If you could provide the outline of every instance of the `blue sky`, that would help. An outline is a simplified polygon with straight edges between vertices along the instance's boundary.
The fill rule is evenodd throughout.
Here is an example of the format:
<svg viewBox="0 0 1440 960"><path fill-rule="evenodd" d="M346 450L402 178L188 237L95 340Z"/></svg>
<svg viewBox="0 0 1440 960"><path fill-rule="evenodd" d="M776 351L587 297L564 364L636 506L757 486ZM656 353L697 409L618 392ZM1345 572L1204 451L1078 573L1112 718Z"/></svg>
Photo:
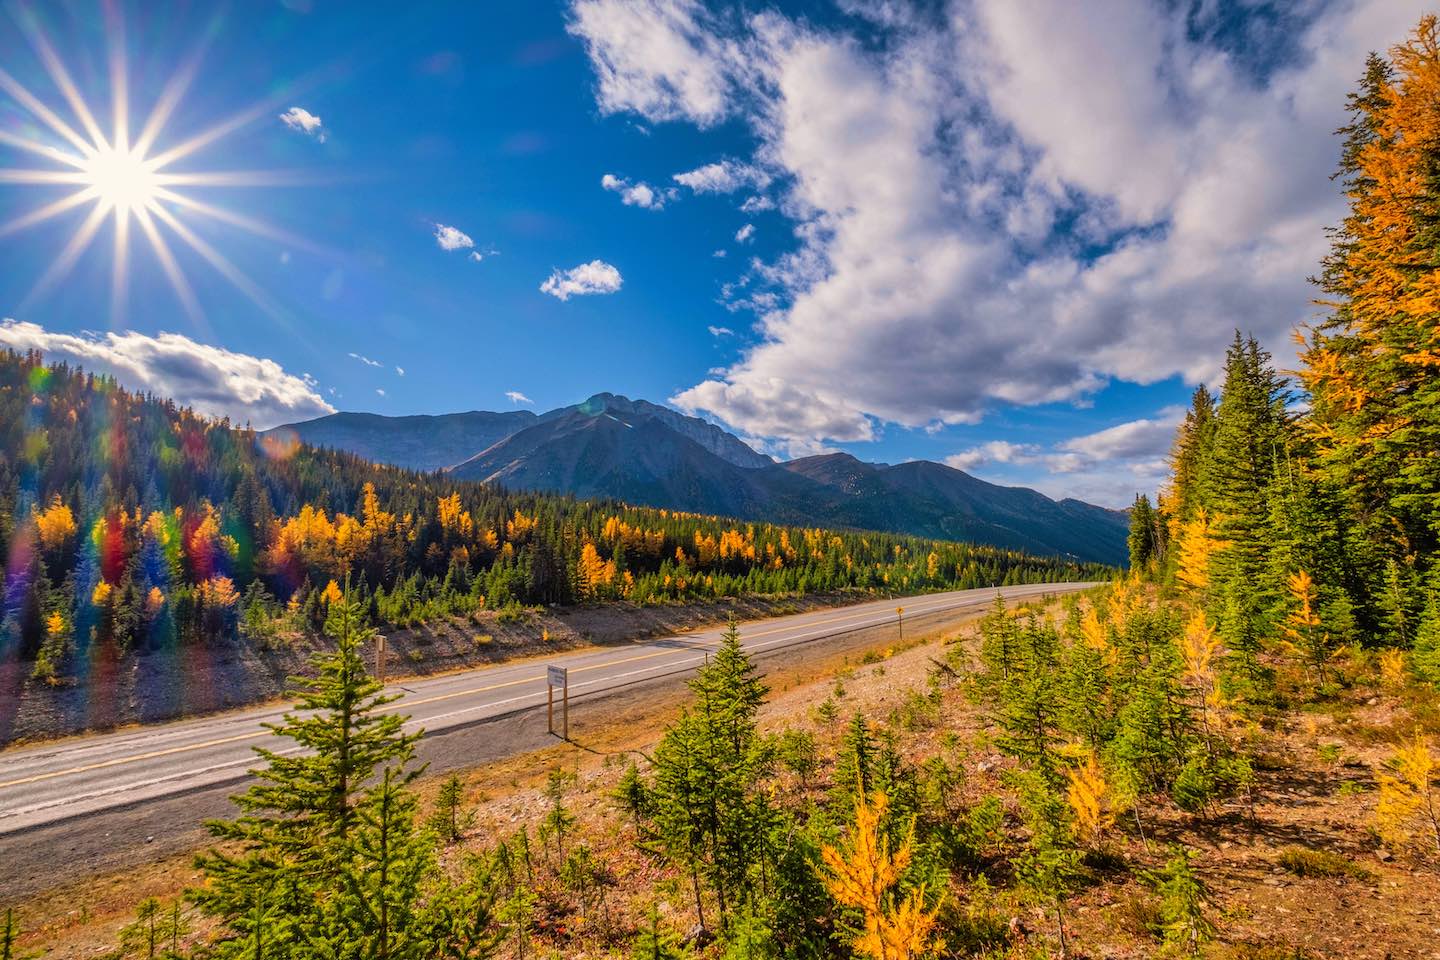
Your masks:
<svg viewBox="0 0 1440 960"><path fill-rule="evenodd" d="M85 126L43 60L47 42L111 140L111 56L124 49L132 138L190 57L198 66L149 154L159 154L237 115L242 120L159 173L243 173L243 186L174 181L167 188L220 211L159 197L152 217L193 297L178 292L133 214L122 296L115 296L115 215L50 290L33 289L93 210L89 200L42 222L0 233L0 342L38 347L218 413L266 426L339 408L393 414L558 406L606 390L663 402L718 420L778 456L843 448L867 460L944 459L986 478L1117 505L1158 483L1173 422L1195 382L1212 379L1234 326L1255 331L1286 361L1290 326L1314 314L1306 282L1339 209L1330 173L1341 103L1368 50L1400 40L1421 8L1397 1L1283 4L1099 2L1025 18L1006 0L706 4L677 0L381 4L258 1L244 4L6 4L0 22L0 168L70 170L34 148L77 149L24 98L26 90L84 139ZM65 183L0 182L0 225L85 187L93 162ZM195 247L163 222L175 218Z"/></svg>

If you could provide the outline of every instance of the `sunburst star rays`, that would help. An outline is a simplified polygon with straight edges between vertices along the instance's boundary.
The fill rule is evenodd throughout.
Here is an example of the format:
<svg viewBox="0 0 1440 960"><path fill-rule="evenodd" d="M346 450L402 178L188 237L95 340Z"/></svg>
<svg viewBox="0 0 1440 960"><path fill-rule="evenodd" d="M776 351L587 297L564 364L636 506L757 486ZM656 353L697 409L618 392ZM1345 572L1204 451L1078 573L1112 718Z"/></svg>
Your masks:
<svg viewBox="0 0 1440 960"><path fill-rule="evenodd" d="M6 70L0 67L0 92L39 123L31 129L0 129L0 145L25 156L25 165L0 167L0 185L47 189L74 187L72 191L0 223L0 239L25 230L89 204L90 208L62 249L19 305L24 310L63 281L109 221L113 222L111 308L114 319L122 318L128 296L132 235L143 236L180 304L195 322L201 320L201 306L166 236L177 239L267 313L277 315L277 307L238 267L181 221L185 214L204 217L268 239L295 242L298 238L255 219L192 198L180 191L187 187L250 187L310 182L307 177L281 171L231 170L206 172L174 169L175 165L273 111L281 101L278 96L258 102L170 146L161 146L167 124L191 83L200 62L200 49L183 61L162 90L132 139L125 31L114 2L104 4L108 46L109 130L108 134L35 17L22 7L15 18L60 97L51 105Z"/></svg>

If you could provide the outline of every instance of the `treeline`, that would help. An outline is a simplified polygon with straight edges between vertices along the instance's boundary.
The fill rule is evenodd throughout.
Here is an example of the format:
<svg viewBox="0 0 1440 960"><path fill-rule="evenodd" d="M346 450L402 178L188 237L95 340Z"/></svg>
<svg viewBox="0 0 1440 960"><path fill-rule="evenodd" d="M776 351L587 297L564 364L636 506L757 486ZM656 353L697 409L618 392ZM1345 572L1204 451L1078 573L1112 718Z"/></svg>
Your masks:
<svg viewBox="0 0 1440 960"><path fill-rule="evenodd" d="M0 551L5 557L0 653L34 662L37 676L52 677L92 646L122 651L220 641L241 631L265 639L286 631L317 631L346 581L374 621L399 627L488 608L625 599L639 604L740 595L852 591L901 593L1102 577L1106 569L987 547L884 534L783 527L550 495L516 492L373 464L345 454L285 443L196 414L172 402L123 390L111 379L44 362L39 354L0 353Z"/></svg>
<svg viewBox="0 0 1440 960"><path fill-rule="evenodd" d="M1349 201L1349 214L1331 233L1331 249L1317 278L1329 315L1296 335L1301 345L1298 383L1281 376L1255 340L1237 335L1226 356L1224 383L1218 401L1203 387L1197 390L1174 444L1173 478L1153 506L1145 496L1135 501L1130 542L1132 566L1202 591L1225 644L1247 661L1251 682L1264 684L1257 656L1265 638L1274 638L1307 660L1317 684L1327 684L1326 660L1351 642L1380 643L1412 651L1417 671L1440 680L1440 308L1440 112L1436 108L1440 80L1435 19L1425 18L1413 38L1387 58L1371 54L1358 90L1350 96L1339 173Z"/></svg>

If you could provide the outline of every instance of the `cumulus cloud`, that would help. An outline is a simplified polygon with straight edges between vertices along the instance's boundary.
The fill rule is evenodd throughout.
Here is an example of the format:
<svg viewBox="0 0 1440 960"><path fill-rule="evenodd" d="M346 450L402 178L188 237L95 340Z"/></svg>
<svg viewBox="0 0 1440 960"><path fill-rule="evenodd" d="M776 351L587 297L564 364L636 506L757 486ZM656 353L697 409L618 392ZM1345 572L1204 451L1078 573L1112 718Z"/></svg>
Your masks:
<svg viewBox="0 0 1440 960"><path fill-rule="evenodd" d="M469 249L474 247L474 242L471 237L456 227L442 224L436 223L432 225L435 229L434 236L438 246L443 250L450 252L463 249Z"/></svg>
<svg viewBox="0 0 1440 960"><path fill-rule="evenodd" d="M354 352L350 352L348 356L368 366L377 368L383 366L383 363Z"/></svg>
<svg viewBox="0 0 1440 960"><path fill-rule="evenodd" d="M749 196L742 204L740 208L742 212L749 213L754 213L761 212L775 208L776 204L773 200L766 196L761 195Z"/></svg>
<svg viewBox="0 0 1440 960"><path fill-rule="evenodd" d="M697 193L731 193L745 187L764 188L771 182L770 176L758 166L726 160L704 165L691 171L672 175L675 181Z"/></svg>
<svg viewBox="0 0 1440 960"><path fill-rule="evenodd" d="M735 240L740 243L745 243L749 241L753 238L755 231L754 224L747 223L739 229L735 235Z"/></svg>
<svg viewBox="0 0 1440 960"><path fill-rule="evenodd" d="M1284 361L1291 325L1314 315L1307 281L1325 248L1324 227L1339 218L1342 200L1331 180L1346 91L1363 69L1365 54L1402 38L1416 16L1411 0L1365 0L1297 8L1284 47L1222 29L1215 14L1153 0L1098 0L1093 4L960 0L944 5L869 4L865 30L679 0L576 0L570 26L590 52L601 110L707 126L732 115L748 125L759 145L749 163L771 172L798 244L755 270L755 284L776 298L761 316L759 340L730 367L672 398L683 409L708 411L747 435L805 441L869 439L884 421L911 427L972 423L997 407L1083 401L1117 379L1145 385L1176 376L1194 382L1214 379L1232 328L1252 330ZM1086 459L1080 448L1039 452Z"/></svg>
<svg viewBox="0 0 1440 960"><path fill-rule="evenodd" d="M726 117L731 79L724 63L735 54L734 47L718 36L705 7L697 0L578 0L572 5L568 29L585 43L597 76L596 98L601 110L607 113L633 112L653 122L687 119L705 128Z"/></svg>
<svg viewBox="0 0 1440 960"><path fill-rule="evenodd" d="M520 391L514 390L506 391L505 395L513 404L520 405L533 405L533 400Z"/></svg>
<svg viewBox="0 0 1440 960"><path fill-rule="evenodd" d="M405 370L401 367L397 365L395 368L397 375L402 377L405 376Z"/></svg>
<svg viewBox="0 0 1440 960"><path fill-rule="evenodd" d="M622 277L617 268L606 262L596 259L568 270L556 270L539 286L541 291L564 301L575 295L608 294L618 291L622 285Z"/></svg>
<svg viewBox="0 0 1440 960"><path fill-rule="evenodd" d="M1078 496L1111 506L1128 506L1135 493L1154 493L1168 474L1168 452L1184 410L1172 407L1160 411L1155 417L1139 419L1061 441L1051 446L995 440L963 450L945 458L945 464L965 471L988 470L999 479L1007 479L1007 467L1039 467L1047 476L1035 485L1057 496Z"/></svg>
<svg viewBox="0 0 1440 960"><path fill-rule="evenodd" d="M678 195L674 188L660 189L643 182L635 182L607 173L602 177L601 184L603 189L619 194L623 203L628 206L636 206L644 209L659 210Z"/></svg>
<svg viewBox="0 0 1440 960"><path fill-rule="evenodd" d="M727 327L711 325L707 327L709 332L713 337L729 336L733 335L734 331Z"/></svg>
<svg viewBox="0 0 1440 960"><path fill-rule="evenodd" d="M383 398L387 396L386 391L381 388L376 388L375 392L379 396Z"/></svg>
<svg viewBox="0 0 1440 960"><path fill-rule="evenodd" d="M200 343L180 334L164 333L151 336L132 331L77 335L49 331L37 324L7 319L0 322L0 345L16 350L40 350L50 359L72 362L94 372L111 374L128 389L154 392L209 415L264 428L332 413L335 409L317 393L314 378L289 374L277 362Z"/></svg>
<svg viewBox="0 0 1440 960"><path fill-rule="evenodd" d="M298 106L293 106L277 117L289 128L314 138L321 143L327 142L328 134L324 129L321 118Z"/></svg>

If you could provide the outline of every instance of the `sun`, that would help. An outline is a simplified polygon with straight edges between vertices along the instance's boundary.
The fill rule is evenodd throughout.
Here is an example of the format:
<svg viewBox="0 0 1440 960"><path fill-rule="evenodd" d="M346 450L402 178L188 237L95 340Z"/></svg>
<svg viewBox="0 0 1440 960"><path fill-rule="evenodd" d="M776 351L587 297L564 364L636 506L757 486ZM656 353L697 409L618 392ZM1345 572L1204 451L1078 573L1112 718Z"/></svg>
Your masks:
<svg viewBox="0 0 1440 960"><path fill-rule="evenodd" d="M260 289L185 221L196 217L215 221L296 247L314 249L307 241L246 215L188 196L185 187L250 187L304 182L290 175L251 170L193 171L175 166L246 125L274 112L281 97L261 101L173 145L160 147L166 125L190 85L199 64L198 54L184 61L160 93L137 134L131 126L124 26L114 5L106 4L110 100L107 132L36 19L22 7L18 22L59 96L48 103L0 66L0 105L7 98L40 124L22 134L13 126L0 126L0 163L6 149L45 162L41 167L0 166L0 185L19 185L39 191L67 188L71 191L0 225L0 239L80 208L90 207L73 234L19 306L23 310L62 281L108 222L113 228L111 302L113 319L118 321L124 312L129 280L132 223L137 227L188 315L200 320L201 308L167 238L177 239L273 316L279 312Z"/></svg>
<svg viewBox="0 0 1440 960"><path fill-rule="evenodd" d="M93 191L99 203L110 209L123 210L132 214L151 207L156 201L163 187L152 162L135 149L124 151L106 143L86 157L83 173L86 186Z"/></svg>

